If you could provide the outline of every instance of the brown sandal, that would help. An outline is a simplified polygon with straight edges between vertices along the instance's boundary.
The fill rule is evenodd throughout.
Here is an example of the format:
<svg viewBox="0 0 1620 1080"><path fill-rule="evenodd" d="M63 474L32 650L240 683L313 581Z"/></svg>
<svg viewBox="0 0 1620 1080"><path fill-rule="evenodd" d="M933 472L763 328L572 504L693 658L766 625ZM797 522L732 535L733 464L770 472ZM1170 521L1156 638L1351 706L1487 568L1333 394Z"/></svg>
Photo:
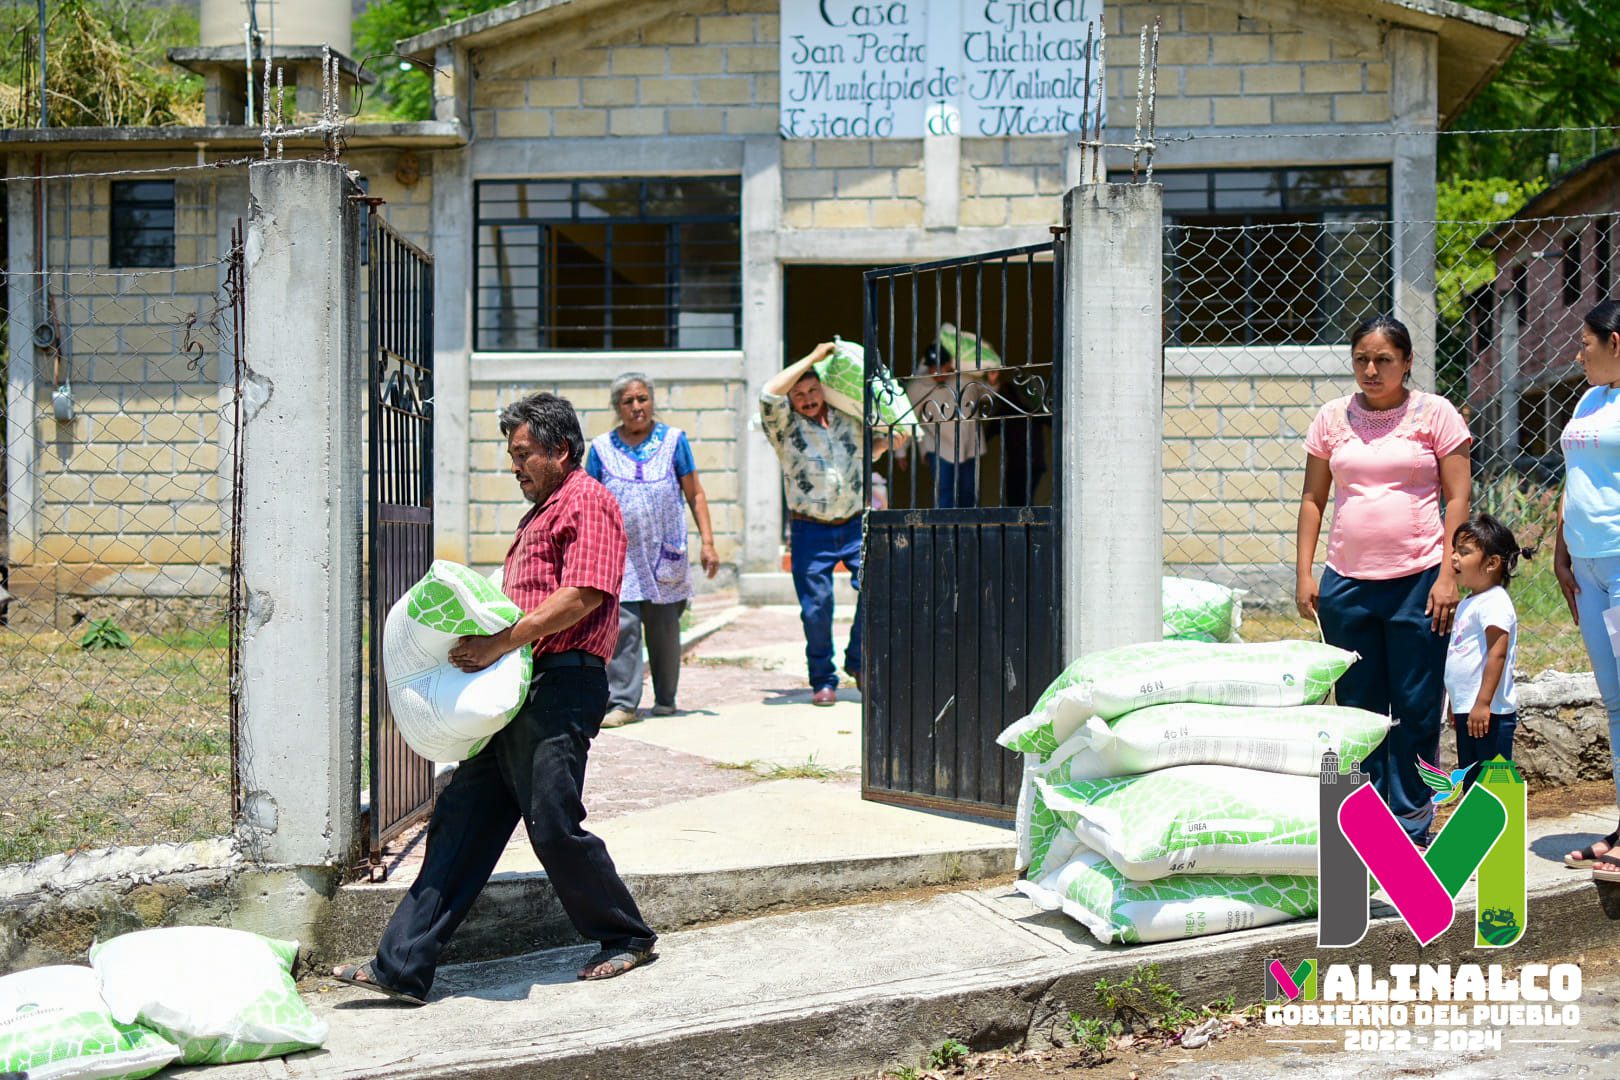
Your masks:
<svg viewBox="0 0 1620 1080"><path fill-rule="evenodd" d="M387 986L377 981L372 966L374 962L369 960L362 964L356 965L341 965L333 970L331 977L339 982L384 995L394 1000L416 1006L426 1005L425 999Z"/></svg>

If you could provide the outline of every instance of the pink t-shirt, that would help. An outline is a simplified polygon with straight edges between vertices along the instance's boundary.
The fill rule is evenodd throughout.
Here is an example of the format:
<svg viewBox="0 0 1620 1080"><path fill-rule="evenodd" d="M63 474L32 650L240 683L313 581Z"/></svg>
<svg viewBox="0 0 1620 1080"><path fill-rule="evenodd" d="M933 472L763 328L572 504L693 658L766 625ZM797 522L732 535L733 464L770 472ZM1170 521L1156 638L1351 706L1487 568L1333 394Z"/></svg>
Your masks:
<svg viewBox="0 0 1620 1080"><path fill-rule="evenodd" d="M1373 413L1358 405L1355 394L1329 402L1318 412L1306 435L1307 454L1329 461L1335 496L1326 563L1342 576L1366 580L1388 580L1411 575L1438 565L1444 553L1443 513L1439 459L1468 446L1472 436L1457 409L1443 397L1413 390L1402 407Z"/></svg>

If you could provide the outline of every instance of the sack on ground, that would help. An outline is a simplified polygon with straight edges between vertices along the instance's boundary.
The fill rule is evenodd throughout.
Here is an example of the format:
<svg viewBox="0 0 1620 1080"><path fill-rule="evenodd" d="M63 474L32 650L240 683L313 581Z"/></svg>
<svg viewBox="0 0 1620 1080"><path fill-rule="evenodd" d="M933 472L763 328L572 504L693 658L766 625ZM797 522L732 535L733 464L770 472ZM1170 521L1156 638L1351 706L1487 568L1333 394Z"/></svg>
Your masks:
<svg viewBox="0 0 1620 1080"><path fill-rule="evenodd" d="M823 395L829 406L864 422L864 384L867 378L863 346L834 336L834 353L812 366L822 384ZM911 406L908 398L892 377L883 371L870 376L879 421L885 425L911 424Z"/></svg>
<svg viewBox="0 0 1620 1080"><path fill-rule="evenodd" d="M1146 774L1053 784L1037 776L1033 781L1047 805L1086 846L1103 854L1124 876L1137 881L1151 881L1175 874L1316 874L1318 843L1318 779L1218 765L1184 765Z"/></svg>
<svg viewBox="0 0 1620 1080"><path fill-rule="evenodd" d="M382 647L389 702L401 736L420 755L435 762L457 762L473 756L514 717L526 699L532 673L532 649L527 645L509 652L487 669L465 674L449 662L449 652L461 636L493 634L515 623L523 613L493 582L462 565L437 559L426 575L393 605L384 624Z"/></svg>
<svg viewBox="0 0 1620 1080"><path fill-rule="evenodd" d="M327 1025L312 1014L298 993L290 975L298 943L264 938L248 932L218 927L171 927L129 933L92 946L89 957L101 984L102 994L113 1017L121 1023L142 1023L180 1047L183 1064L224 1064L273 1057L320 1046L327 1036Z"/></svg>
<svg viewBox="0 0 1620 1080"><path fill-rule="evenodd" d="M1237 641L1242 619L1242 598L1246 590L1232 588L1201 580L1169 576L1162 578L1162 606L1163 636L1166 640L1191 640L1228 643Z"/></svg>
<svg viewBox="0 0 1620 1080"><path fill-rule="evenodd" d="M1363 762L1387 735L1391 718L1367 710L1327 705L1308 705L1273 708L1178 703L1139 709L1109 722L1093 715L1033 772L1051 783L1096 779L1155 771L1186 764L1213 764L1299 775L1317 775L1323 752L1333 750L1347 772L1352 762Z"/></svg>
<svg viewBox="0 0 1620 1080"><path fill-rule="evenodd" d="M30 1080L132 1080L154 1074L179 1057L180 1048L153 1031L133 1023L115 1021L102 998L99 981L92 968L81 966L46 966L0 977L0 1073L26 1073Z"/></svg>
<svg viewBox="0 0 1620 1080"><path fill-rule="evenodd" d="M1246 644L1218 644L1190 641L1163 641L1126 646L1081 656L1052 682L1028 715L1010 725L996 739L1006 749L1049 756L1091 715L1110 719L1153 705L1181 702L1278 707L1321 702L1357 655L1316 641L1286 641Z"/></svg>
<svg viewBox="0 0 1620 1080"><path fill-rule="evenodd" d="M1123 876L1102 854L1081 848L1066 863L1058 864L1039 879L1018 881L1014 887L1045 910L1060 910L1086 927L1101 943L1151 943L1263 926L1316 914L1318 907L1318 882L1315 877L1299 875L1187 875L1140 883Z"/></svg>

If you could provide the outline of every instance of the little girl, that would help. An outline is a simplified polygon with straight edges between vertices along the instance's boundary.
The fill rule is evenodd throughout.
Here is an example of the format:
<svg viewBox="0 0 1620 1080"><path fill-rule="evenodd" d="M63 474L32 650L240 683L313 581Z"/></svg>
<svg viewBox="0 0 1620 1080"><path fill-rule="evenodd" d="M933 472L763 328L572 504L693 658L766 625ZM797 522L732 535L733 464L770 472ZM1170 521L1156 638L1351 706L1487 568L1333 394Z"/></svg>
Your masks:
<svg viewBox="0 0 1620 1080"><path fill-rule="evenodd" d="M1456 729L1458 768L1471 770L1464 780L1464 792L1474 779L1473 765L1500 756L1511 761L1513 736L1517 721L1514 670L1517 639L1517 615L1506 588L1519 558L1531 553L1519 547L1510 529L1488 514L1476 514L1454 531L1451 563L1458 583L1471 594L1458 605L1447 655L1444 678Z"/></svg>

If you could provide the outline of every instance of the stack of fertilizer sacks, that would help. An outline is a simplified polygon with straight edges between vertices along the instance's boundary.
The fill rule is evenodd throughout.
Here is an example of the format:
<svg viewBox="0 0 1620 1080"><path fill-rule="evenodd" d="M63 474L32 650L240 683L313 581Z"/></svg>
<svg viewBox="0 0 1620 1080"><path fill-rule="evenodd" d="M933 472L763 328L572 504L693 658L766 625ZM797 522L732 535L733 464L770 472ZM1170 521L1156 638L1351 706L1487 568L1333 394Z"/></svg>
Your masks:
<svg viewBox="0 0 1620 1080"><path fill-rule="evenodd" d="M1236 643L1174 639L1113 649L1079 658L1050 685L1032 711L1003 732L997 742L1026 756L1018 815L1019 890L1046 910L1063 910L1104 942L1142 943L1224 932L1314 915L1317 909L1318 780L1323 752L1333 750L1346 770L1365 759L1387 734L1389 718L1362 710L1320 704L1357 656L1317 642Z"/></svg>

